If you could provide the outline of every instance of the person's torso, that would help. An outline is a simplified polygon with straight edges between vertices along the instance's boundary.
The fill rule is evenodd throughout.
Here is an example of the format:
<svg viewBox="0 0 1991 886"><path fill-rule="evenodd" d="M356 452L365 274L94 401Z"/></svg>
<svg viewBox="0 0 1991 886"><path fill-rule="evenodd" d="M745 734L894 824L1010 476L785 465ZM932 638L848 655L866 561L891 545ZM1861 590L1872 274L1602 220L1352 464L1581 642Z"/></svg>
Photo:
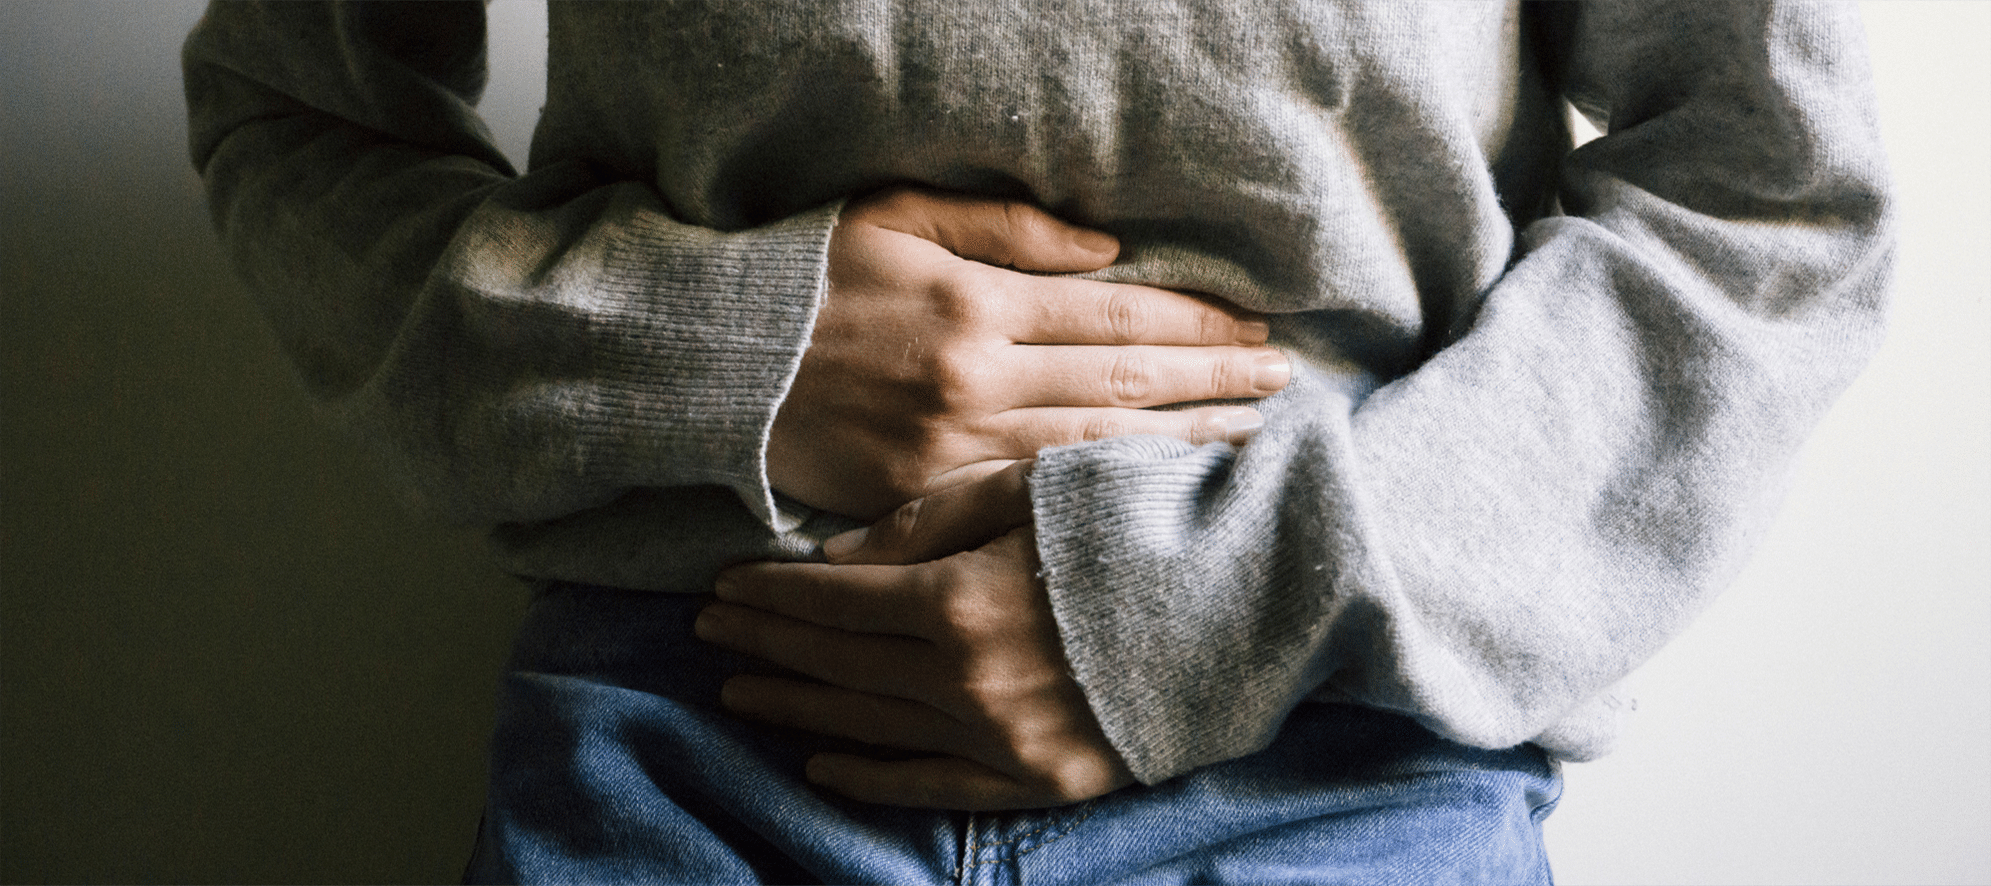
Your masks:
<svg viewBox="0 0 1991 886"><path fill-rule="evenodd" d="M679 220L724 229L747 228L876 187L905 183L1031 200L1069 219L1109 230L1128 244L1114 277L1207 292L1257 310L1313 313L1338 350L1388 377L1414 366L1511 261L1515 228L1544 211L1558 154L1568 145L1559 101L1543 87L1518 3L1385 4L1277 2L1222 4L850 0L800 3L552 4L548 101L534 148L534 165L581 158L614 177L653 182Z"/></svg>

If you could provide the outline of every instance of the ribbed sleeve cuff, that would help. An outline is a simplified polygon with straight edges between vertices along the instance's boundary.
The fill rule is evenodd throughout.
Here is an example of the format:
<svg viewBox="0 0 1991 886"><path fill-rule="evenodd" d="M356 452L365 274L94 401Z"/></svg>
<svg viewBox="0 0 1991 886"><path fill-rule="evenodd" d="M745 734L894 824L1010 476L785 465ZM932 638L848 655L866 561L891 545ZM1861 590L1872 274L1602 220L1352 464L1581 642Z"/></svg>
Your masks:
<svg viewBox="0 0 1991 886"><path fill-rule="evenodd" d="M631 486L657 485L653 477L669 465L678 482L704 482L730 487L759 519L779 531L798 525L807 515L785 511L769 486L764 458L775 413L793 382L826 286L828 241L842 204L837 202L760 228L728 233L678 224L650 210L636 208L618 222L619 231L605 258L605 276L598 289L607 304L594 315L603 326L593 357L601 383L586 450L614 461L601 470Z"/></svg>
<svg viewBox="0 0 1991 886"><path fill-rule="evenodd" d="M1254 581L1248 570L1198 568L1192 563L1213 548L1202 523L1211 510L1212 479L1225 476L1236 452L1227 446L1196 447L1165 437L1128 437L1040 452L1031 483L1041 566L1069 662L1107 736L1139 781L1151 785L1203 764L1246 754L1269 743L1271 731L1248 726L1277 718L1240 716L1239 707L1253 708L1256 694L1237 684L1255 665L1222 650L1240 648L1230 627L1251 621L1251 613L1228 611L1249 605L1253 596L1232 585Z"/></svg>

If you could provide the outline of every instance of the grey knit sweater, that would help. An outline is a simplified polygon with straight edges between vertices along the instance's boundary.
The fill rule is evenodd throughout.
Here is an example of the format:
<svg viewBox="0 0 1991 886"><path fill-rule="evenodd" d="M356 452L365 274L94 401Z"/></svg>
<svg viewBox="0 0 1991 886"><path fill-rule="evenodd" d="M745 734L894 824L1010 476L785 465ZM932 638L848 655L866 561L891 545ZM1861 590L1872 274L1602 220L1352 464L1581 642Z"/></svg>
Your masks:
<svg viewBox="0 0 1991 886"><path fill-rule="evenodd" d="M514 175L474 112L485 69L479 4L216 5L186 44L193 152L234 260L327 416L378 448L421 509L489 527L499 562L519 574L669 592L704 592L718 567L750 559L819 557L819 540L854 523L787 502L767 487L762 452L824 288L826 242L842 198L896 182L1027 199L1124 240L1123 260L1101 276L1199 291L1274 315L1274 342L1297 357L1295 382L1263 405L1266 429L1243 449L1136 436L1045 451L1032 483L1041 559L1069 658L1107 734L1145 783L1264 746L1292 706L1312 698L1399 710L1451 739L1488 747L1532 741L1569 760L1602 754L1618 726L1612 685L1677 632L1733 575L1768 518L1800 442L1878 342L1889 253L1885 180L1856 26L1844 8L1810 3L1569 4L852 0L848 2L553 5L548 92L527 175ZM1608 134L1571 152L1565 99Z"/></svg>

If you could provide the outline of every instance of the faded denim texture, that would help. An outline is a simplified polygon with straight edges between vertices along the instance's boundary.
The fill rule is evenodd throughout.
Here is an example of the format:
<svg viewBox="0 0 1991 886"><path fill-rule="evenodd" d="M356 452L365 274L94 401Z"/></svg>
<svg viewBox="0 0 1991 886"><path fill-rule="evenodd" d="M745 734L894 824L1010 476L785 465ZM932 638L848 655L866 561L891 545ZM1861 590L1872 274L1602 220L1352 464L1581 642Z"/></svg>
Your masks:
<svg viewBox="0 0 1991 886"><path fill-rule="evenodd" d="M718 711L718 685L748 663L699 646L689 632L703 598L554 585L535 597L502 692L488 811L469 879L480 882L1143 884L1234 883L1548 884L1540 827L1562 788L1553 763L1533 745L1492 752L1447 742L1400 716L1344 705L1304 705L1267 750L1152 786L1136 786L1074 806L1027 812L976 815L893 808L842 800L799 780L806 755L826 742L743 723Z"/></svg>

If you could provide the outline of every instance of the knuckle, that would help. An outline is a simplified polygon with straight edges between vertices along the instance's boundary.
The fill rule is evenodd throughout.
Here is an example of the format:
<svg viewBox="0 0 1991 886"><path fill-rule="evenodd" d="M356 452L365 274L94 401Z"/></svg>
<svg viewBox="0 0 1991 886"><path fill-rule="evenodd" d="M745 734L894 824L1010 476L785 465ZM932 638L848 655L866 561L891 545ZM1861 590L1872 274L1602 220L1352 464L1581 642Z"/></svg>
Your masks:
<svg viewBox="0 0 1991 886"><path fill-rule="evenodd" d="M915 498L891 512L873 531L877 534L878 541L887 545L901 545L916 537L925 507L925 499Z"/></svg>
<svg viewBox="0 0 1991 886"><path fill-rule="evenodd" d="M1100 795L1110 788L1112 781L1110 769L1093 755L1065 753L1057 756L1048 775L1049 785L1053 793L1065 803L1082 801Z"/></svg>
<svg viewBox="0 0 1991 886"><path fill-rule="evenodd" d="M1145 403L1154 391L1154 372L1152 362L1138 352L1124 352L1116 355L1108 377L1111 401L1118 405L1139 405Z"/></svg>
<svg viewBox="0 0 1991 886"><path fill-rule="evenodd" d="M1009 753L1029 775L1039 789L1063 802L1076 802L1096 797L1113 789L1119 783L1117 762L1112 751L1097 740L1089 740L1082 734L1074 732L1069 723L1040 723L1013 730L1003 737Z"/></svg>
<svg viewBox="0 0 1991 886"><path fill-rule="evenodd" d="M946 560L926 564L911 573L912 591L917 620L927 624L935 634L944 630L947 616L946 609L954 574Z"/></svg>
<svg viewBox="0 0 1991 886"><path fill-rule="evenodd" d="M1235 336L1234 321L1229 315L1210 307L1198 304L1197 309L1198 342L1207 343L1231 342Z"/></svg>
<svg viewBox="0 0 1991 886"><path fill-rule="evenodd" d="M972 265L953 264L937 272L929 285L927 295L927 308L936 318L948 324L959 325L971 319L977 304L982 301L981 292L987 285Z"/></svg>
<svg viewBox="0 0 1991 886"><path fill-rule="evenodd" d="M961 693L973 717L983 723L995 743L1005 749L1008 755L1019 761L1030 759L1034 748L1042 743L1037 735L1039 724L1016 721L1016 717L1034 714L1028 698L1030 688L1015 676L984 664L965 668L960 678Z"/></svg>
<svg viewBox="0 0 1991 886"><path fill-rule="evenodd" d="M948 595L942 606L942 616L949 634L961 639L972 639L990 636L1002 631L1003 621L1000 612L979 595L964 593L953 593ZM981 686L989 679L986 673L977 673L970 676L970 683Z"/></svg>
<svg viewBox="0 0 1991 886"><path fill-rule="evenodd" d="M938 326L955 338L973 338L1000 326L1007 297L1004 274L1012 273L968 262L962 262L950 266L937 274L928 297L930 310L938 321Z"/></svg>
<svg viewBox="0 0 1991 886"><path fill-rule="evenodd" d="M926 369L934 407L945 413L960 414L973 414L978 412L988 399L993 379L992 363L973 348L959 346L940 349L928 357Z"/></svg>
<svg viewBox="0 0 1991 886"><path fill-rule="evenodd" d="M928 587L941 633L958 643L972 644L975 640L1003 633L1010 626L1002 601L985 591L958 557L933 562L927 576L931 583Z"/></svg>
<svg viewBox="0 0 1991 886"><path fill-rule="evenodd" d="M1008 266L1016 264L1023 249L1046 238L1048 231L1046 220L1033 206L1017 201L1003 201L1002 212L1002 231L998 243L991 246L993 263Z"/></svg>
<svg viewBox="0 0 1991 886"><path fill-rule="evenodd" d="M1227 397L1236 392L1250 393L1253 389L1250 383L1251 374L1244 358L1234 354L1226 354L1212 362L1208 399Z"/></svg>
<svg viewBox="0 0 1991 886"><path fill-rule="evenodd" d="M1114 343L1125 344L1143 341L1152 322L1151 313L1143 301L1134 293L1125 289L1116 289L1108 298L1105 305L1106 317Z"/></svg>
<svg viewBox="0 0 1991 886"><path fill-rule="evenodd" d="M1127 435L1133 432L1130 423L1120 415L1112 412L1100 412L1087 417L1081 424L1079 436L1082 441L1094 441Z"/></svg>

